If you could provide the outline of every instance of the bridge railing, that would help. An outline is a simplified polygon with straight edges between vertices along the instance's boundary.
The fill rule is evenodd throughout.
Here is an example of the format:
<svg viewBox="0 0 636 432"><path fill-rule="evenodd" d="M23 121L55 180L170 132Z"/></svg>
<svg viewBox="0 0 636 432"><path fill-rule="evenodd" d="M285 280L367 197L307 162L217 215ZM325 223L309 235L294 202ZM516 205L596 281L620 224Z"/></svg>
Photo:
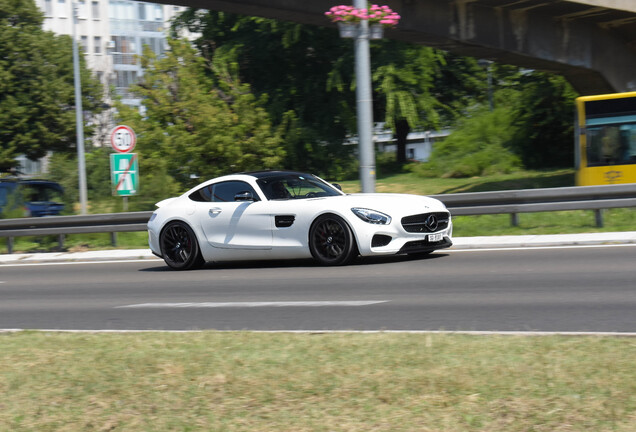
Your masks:
<svg viewBox="0 0 636 432"><path fill-rule="evenodd" d="M595 210L597 226L603 226L602 209L636 207L636 184L618 185L577 187L500 191L433 195L446 204L453 216L461 216L495 214L510 214L512 225L518 224L518 213L575 210ZM151 215L152 211L73 216L57 216L40 218L0 219L0 238L7 238L7 248L9 253L13 252L14 237L31 236L58 235L58 242L62 248L65 234L97 233L111 233L112 243L116 243L115 233L124 232L145 231L147 222Z"/></svg>

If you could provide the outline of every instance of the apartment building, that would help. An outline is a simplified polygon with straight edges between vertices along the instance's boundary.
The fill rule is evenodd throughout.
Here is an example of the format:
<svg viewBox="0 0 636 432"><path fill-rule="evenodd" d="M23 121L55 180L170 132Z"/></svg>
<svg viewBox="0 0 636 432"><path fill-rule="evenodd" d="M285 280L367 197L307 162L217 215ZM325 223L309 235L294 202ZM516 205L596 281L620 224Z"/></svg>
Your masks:
<svg viewBox="0 0 636 432"><path fill-rule="evenodd" d="M140 101L134 98L127 89L144 74L136 56L142 54L143 48L147 44L156 54L162 54L166 48L166 32L169 28L171 19L186 8L182 7L126 0L35 0L45 15L44 29L60 34L72 35L74 10L75 7L78 15L76 34L88 66L106 87L113 86L116 93L122 97L124 103L136 106L140 106Z"/></svg>
<svg viewBox="0 0 636 432"><path fill-rule="evenodd" d="M79 46L83 52L88 67L103 84L106 92L104 99L107 103L112 99L111 88L122 98L123 103L143 109L141 102L130 93L129 88L144 74L136 55L141 55L145 45L149 45L156 54L163 54L166 48L166 32L169 28L171 19L186 8L183 7L125 0L36 0L37 5L45 14L44 29L59 34L73 35L73 20L75 7L78 15L76 33ZM112 119L112 110L106 110L99 118L95 117L89 120L95 126L96 132L92 139L95 146L109 145L109 133L114 126ZM31 176L47 173L48 156L38 161L33 161L22 155L17 158L20 165L19 171L22 175Z"/></svg>

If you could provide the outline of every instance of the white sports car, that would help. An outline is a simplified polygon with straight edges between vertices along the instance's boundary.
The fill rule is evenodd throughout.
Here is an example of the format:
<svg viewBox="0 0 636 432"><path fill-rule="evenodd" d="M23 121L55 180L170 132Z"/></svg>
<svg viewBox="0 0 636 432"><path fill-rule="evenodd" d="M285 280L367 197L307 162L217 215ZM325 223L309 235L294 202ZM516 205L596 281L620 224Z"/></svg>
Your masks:
<svg viewBox="0 0 636 432"><path fill-rule="evenodd" d="M229 175L207 181L178 197L170 198L159 202L148 223L150 249L173 269L191 269L201 266L204 262L258 259L282 259L313 258L322 265L345 265L358 255L365 256L400 254L423 254L452 245L452 225L450 213L441 201L423 196L400 194L345 194L336 187L313 175L286 171L263 171Z"/></svg>

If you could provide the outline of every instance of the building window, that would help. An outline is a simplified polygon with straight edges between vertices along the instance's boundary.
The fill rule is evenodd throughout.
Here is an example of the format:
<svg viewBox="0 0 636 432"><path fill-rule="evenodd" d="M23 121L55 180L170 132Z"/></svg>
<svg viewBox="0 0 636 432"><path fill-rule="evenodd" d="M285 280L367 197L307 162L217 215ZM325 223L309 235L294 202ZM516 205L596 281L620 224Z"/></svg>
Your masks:
<svg viewBox="0 0 636 432"><path fill-rule="evenodd" d="M92 1L91 6L92 4L92 18L96 20L100 19L100 11L99 2L97 1Z"/></svg>
<svg viewBox="0 0 636 432"><path fill-rule="evenodd" d="M88 37L86 36L81 36L81 43L82 51L85 53L89 52L88 51Z"/></svg>
<svg viewBox="0 0 636 432"><path fill-rule="evenodd" d="M127 88L136 83L137 81L137 71L115 71L115 78L114 83L115 87L120 88Z"/></svg>
<svg viewBox="0 0 636 432"><path fill-rule="evenodd" d="M94 39L94 53L97 54L101 54L102 52L101 47L102 43L101 38L100 36L95 36Z"/></svg>
<svg viewBox="0 0 636 432"><path fill-rule="evenodd" d="M141 20L146 20L146 5L142 3L141 2L138 6L138 19Z"/></svg>
<svg viewBox="0 0 636 432"><path fill-rule="evenodd" d="M155 21L159 21L163 22L163 6L161 5L154 5L154 9Z"/></svg>
<svg viewBox="0 0 636 432"><path fill-rule="evenodd" d="M57 15L61 18L66 18L68 13L66 6L66 1L64 0L58 0L58 11Z"/></svg>
<svg viewBox="0 0 636 432"><path fill-rule="evenodd" d="M53 9L52 0L45 0L44 5L45 12L45 16L49 16L47 17L53 16Z"/></svg>
<svg viewBox="0 0 636 432"><path fill-rule="evenodd" d="M85 0L79 0L77 4L77 17L81 19L86 19L87 15L86 4Z"/></svg>

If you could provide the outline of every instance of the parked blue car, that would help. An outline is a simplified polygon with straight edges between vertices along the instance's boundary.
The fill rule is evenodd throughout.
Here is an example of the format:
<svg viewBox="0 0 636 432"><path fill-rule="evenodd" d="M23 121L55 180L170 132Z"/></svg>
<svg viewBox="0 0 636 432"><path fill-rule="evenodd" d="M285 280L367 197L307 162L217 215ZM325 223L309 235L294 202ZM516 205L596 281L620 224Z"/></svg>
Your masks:
<svg viewBox="0 0 636 432"><path fill-rule="evenodd" d="M64 207L62 200L64 190L61 185L53 181L29 179L0 179L0 214L7 210L7 204L11 203L13 208L22 208L24 217L36 217L58 215L63 211Z"/></svg>

